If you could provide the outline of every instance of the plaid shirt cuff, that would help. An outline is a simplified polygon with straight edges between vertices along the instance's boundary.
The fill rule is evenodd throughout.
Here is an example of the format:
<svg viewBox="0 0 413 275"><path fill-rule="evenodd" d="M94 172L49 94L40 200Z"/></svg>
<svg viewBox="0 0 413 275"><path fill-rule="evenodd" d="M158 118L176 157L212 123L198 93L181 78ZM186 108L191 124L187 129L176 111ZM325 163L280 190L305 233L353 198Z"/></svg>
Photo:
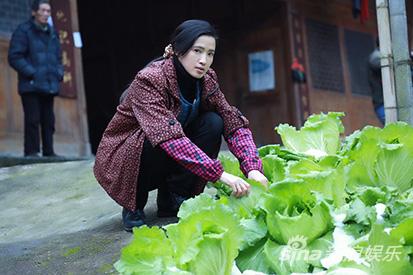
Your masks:
<svg viewBox="0 0 413 275"><path fill-rule="evenodd" d="M236 156L240 163L240 168L244 175L248 178L248 173L253 170L257 170L263 173L263 169L262 162L259 157L258 152L251 133L250 129L246 128L240 128L230 135L227 140L228 147L232 153Z"/></svg>
<svg viewBox="0 0 413 275"><path fill-rule="evenodd" d="M198 147L194 144L186 137L181 137L181 138L169 140L160 144L160 147L171 157L184 167L194 174L199 176L205 180L213 182L217 181L221 176L224 171L222 166L219 160L212 159Z"/></svg>

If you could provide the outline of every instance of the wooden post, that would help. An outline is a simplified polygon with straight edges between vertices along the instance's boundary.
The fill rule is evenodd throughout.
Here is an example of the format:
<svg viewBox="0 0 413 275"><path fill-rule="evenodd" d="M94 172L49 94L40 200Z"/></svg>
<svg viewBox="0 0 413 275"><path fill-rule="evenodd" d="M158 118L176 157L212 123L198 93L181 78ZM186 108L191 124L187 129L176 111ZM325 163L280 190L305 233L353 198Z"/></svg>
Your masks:
<svg viewBox="0 0 413 275"><path fill-rule="evenodd" d="M62 45L63 61L65 68L65 76L62 85L61 95L67 101L74 101L69 103L66 108L75 109L74 116L71 118L76 126L75 135L75 140L78 150L78 156L85 157L91 156L91 147L89 142L86 103L82 65L81 48L75 45L73 33L79 32L78 16L77 11L77 4L76 0L53 0L51 3L54 10L54 21L59 32L60 41Z"/></svg>
<svg viewBox="0 0 413 275"><path fill-rule="evenodd" d="M389 11L388 0L376 0L377 16L377 23L378 27L380 48L382 73L383 92L386 125L387 123L396 122L398 119L396 97L395 87L394 80L394 71L392 51L391 40L391 36L389 15Z"/></svg>
<svg viewBox="0 0 413 275"><path fill-rule="evenodd" d="M88 128L87 116L86 101L84 85L83 71L82 62L81 49L75 47L74 50L75 76L77 80L76 82L77 96L77 105L78 113L77 111L79 126L79 137L80 139L79 154L81 156L87 157L91 156L91 146L89 141ZM70 11L72 19L72 28L73 32L79 32L78 16L77 11L77 0L70 0Z"/></svg>
<svg viewBox="0 0 413 275"><path fill-rule="evenodd" d="M289 38L290 50L291 54L289 55L289 59L290 63L294 57L297 57L295 53L297 51L294 39L294 19L292 13L294 12L291 1L286 1L286 10L287 22ZM302 112L301 100L300 89L299 85L292 82L291 86L292 86L294 102L294 110L295 112L294 117L296 127L300 127L304 124L304 120ZM296 17L295 20L299 20Z"/></svg>
<svg viewBox="0 0 413 275"><path fill-rule="evenodd" d="M395 83L397 104L398 119L407 123L413 126L413 107L412 84L412 78L411 74L409 50L408 44L406 6L404 0L393 0L389 2L389 10L391 27L392 45L394 64Z"/></svg>

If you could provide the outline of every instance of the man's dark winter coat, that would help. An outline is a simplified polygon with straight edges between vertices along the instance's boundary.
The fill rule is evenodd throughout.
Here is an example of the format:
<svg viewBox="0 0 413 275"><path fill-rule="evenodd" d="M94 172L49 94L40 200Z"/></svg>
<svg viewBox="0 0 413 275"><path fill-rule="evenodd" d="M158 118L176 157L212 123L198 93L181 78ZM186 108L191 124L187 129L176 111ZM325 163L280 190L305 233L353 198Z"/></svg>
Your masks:
<svg viewBox="0 0 413 275"><path fill-rule="evenodd" d="M61 50L58 36L55 30L49 24L45 31L31 19L19 25L13 34L10 43L8 58L10 64L18 73L18 89L20 94L32 92L39 92L49 94L57 95L60 87L60 81L63 80L63 66L61 60Z"/></svg>

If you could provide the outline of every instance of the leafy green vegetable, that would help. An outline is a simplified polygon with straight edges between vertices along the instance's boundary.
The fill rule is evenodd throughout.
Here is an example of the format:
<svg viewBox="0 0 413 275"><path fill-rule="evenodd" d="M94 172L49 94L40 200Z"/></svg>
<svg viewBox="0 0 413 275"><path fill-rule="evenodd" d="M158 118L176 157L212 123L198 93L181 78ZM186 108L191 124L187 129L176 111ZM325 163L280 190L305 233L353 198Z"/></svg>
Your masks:
<svg viewBox="0 0 413 275"><path fill-rule="evenodd" d="M339 135L344 132L344 128L340 119L340 117L344 116L345 113L331 112L327 114L323 114L311 115L307 120L302 128L298 131L293 127L286 124L282 124L276 127L276 130L281 137L283 143L286 148L294 152L313 156L317 158L329 155L336 155L340 147Z"/></svg>
<svg viewBox="0 0 413 275"><path fill-rule="evenodd" d="M376 221L376 213L375 209L371 206L366 206L360 199L356 198L353 202L351 202L348 214L347 220L353 220L357 223L363 225L369 225L374 222Z"/></svg>
<svg viewBox="0 0 413 275"><path fill-rule="evenodd" d="M228 197L224 196L220 198L219 202L230 207L234 215L238 216L240 220L240 225L243 229L244 235L241 242L240 249L242 250L248 247L253 245L267 234L267 227L265 223L264 218L259 207L263 198L263 194L265 193L265 188L259 183L255 182L251 180L247 180L251 187L251 191L249 195L244 197L238 198L231 196Z"/></svg>
<svg viewBox="0 0 413 275"><path fill-rule="evenodd" d="M266 176L270 183L272 183L283 180L285 177L285 169L286 161L282 159L275 155L266 155L266 156L262 158L262 159L264 174Z"/></svg>
<svg viewBox="0 0 413 275"><path fill-rule="evenodd" d="M333 244L332 241L332 235L329 233L313 242L308 245L305 238L298 236L290 241L287 245L280 245L270 240L267 241L264 247L264 254L266 257L266 262L268 262L273 270L278 274L283 275L288 275L294 272L308 272L312 269L322 269L320 260L330 253Z"/></svg>
<svg viewBox="0 0 413 275"><path fill-rule="evenodd" d="M410 262L409 256L410 250L402 245L402 243L393 236L386 233L382 224L374 224L369 238L369 246L364 251L365 256L369 259L372 265L371 269L373 274L382 275L392 274L393 275L400 275L413 274L413 268Z"/></svg>
<svg viewBox="0 0 413 275"><path fill-rule="evenodd" d="M386 185L387 187L396 189L400 192L404 192L412 187L413 173L413 139L409 143L394 145L387 144L381 146L382 151L378 154L376 168L377 173L378 177L378 181L382 184Z"/></svg>
<svg viewBox="0 0 413 275"><path fill-rule="evenodd" d="M259 216L258 218L245 219L241 219L240 223L243 228L245 233L240 247L241 250L252 246L267 235L268 230L263 217Z"/></svg>
<svg viewBox="0 0 413 275"><path fill-rule="evenodd" d="M306 186L310 191L319 193L327 200L331 201L334 206L339 207L345 204L345 200L347 197L345 190L344 166L335 167L336 160L332 162L330 157L329 161L324 162L322 165L312 160L306 159L291 163L288 167L288 176L292 178L303 180Z"/></svg>
<svg viewBox="0 0 413 275"><path fill-rule="evenodd" d="M396 190L401 193L412 187L413 173L413 141L409 135L413 135L413 128L403 123L389 124L383 129L369 126L362 130L358 137L358 141L353 150L349 150L347 153L350 159L354 161L347 170L348 188L350 192L354 192L359 186L367 185L380 187L385 186L390 189Z"/></svg>
<svg viewBox="0 0 413 275"><path fill-rule="evenodd" d="M283 147L277 144L269 144L271 145L266 145L259 148L258 149L259 157L263 158L264 157L270 155L278 156L278 157L287 161L292 160L298 160L309 157L305 155L300 153L294 152Z"/></svg>
<svg viewBox="0 0 413 275"><path fill-rule="evenodd" d="M369 268L363 265L354 263L355 262L348 261L344 261L346 262L343 262L337 266L333 267L328 270L325 275L374 275L370 272Z"/></svg>
<svg viewBox="0 0 413 275"><path fill-rule="evenodd" d="M245 177L240 169L240 166L238 161L230 152L226 151L227 152L220 152L219 156L219 160L220 160L222 164L224 169L226 172L242 178L246 178Z"/></svg>
<svg viewBox="0 0 413 275"><path fill-rule="evenodd" d="M385 203L389 201L391 197L389 192L386 188L382 188L366 186L360 186L356 191L356 197L358 197L364 204L368 206L372 206L378 203Z"/></svg>
<svg viewBox="0 0 413 275"><path fill-rule="evenodd" d="M134 237L131 243L122 249L120 260L116 262L114 266L119 273L124 274L160 274L169 268L175 267L172 255L172 247L163 230L157 227L148 228L146 225L133 230Z"/></svg>
<svg viewBox="0 0 413 275"><path fill-rule="evenodd" d="M284 145L270 144L258 149L264 168L264 175L271 181L268 190L259 183L246 179L240 169L238 160L230 153L224 152L219 156L225 171L245 179L251 186L250 194L241 198L231 196L232 189L220 181L212 184L218 191L218 200L204 194L183 203L178 213L179 223L166 226L164 230L157 227L134 229L134 240L122 250L121 257L114 267L122 274L230 274L235 260L241 271L252 270L269 274L370 275L396 275L413 274L413 129L405 123L394 123L381 128L369 126L357 131L340 141L340 135L344 130L340 120L344 113L312 114L300 130L285 124L280 125L275 129L281 136Z"/></svg>
<svg viewBox="0 0 413 275"><path fill-rule="evenodd" d="M413 225L413 216L412 218L408 218L403 220L398 226L391 231L391 236L398 240L402 243L406 245L413 245L413 229L412 231Z"/></svg>
<svg viewBox="0 0 413 275"><path fill-rule="evenodd" d="M292 252L291 258L290 255L283 255L286 248L288 249L286 245L281 245L275 242L268 239L264 247L264 252L266 259L269 263L271 267L277 274L282 275L288 275L294 272L308 272L309 266L304 257L296 255Z"/></svg>
<svg viewBox="0 0 413 275"><path fill-rule="evenodd" d="M238 219L232 213L230 209L214 200L204 193L197 197L184 202L182 212L177 214L183 218L176 224L171 224L166 227L168 237L172 245L174 258L177 264L178 268L200 274L230 274L233 262L237 255L244 233ZM189 207L194 207L192 213L188 214ZM209 205L205 202L209 200Z"/></svg>
<svg viewBox="0 0 413 275"><path fill-rule="evenodd" d="M290 239L299 236L305 237L309 243L321 236L333 227L329 208L325 202L316 200L316 196L312 195L306 185L299 181L287 181L276 184L270 187L270 192L266 197L263 207L266 213L266 221L269 232L277 243L282 244L287 244Z"/></svg>
<svg viewBox="0 0 413 275"><path fill-rule="evenodd" d="M391 220L390 221L392 225L396 225L403 221L403 220L408 219L413 217L413 199L409 198L402 198L399 196L396 201L393 202L390 206L390 207L392 214L389 220Z"/></svg>
<svg viewBox="0 0 413 275"><path fill-rule="evenodd" d="M240 251L240 252L236 260L237 265L241 271L252 270L265 273L266 274L271 273L272 271L266 257L264 253L264 246L267 242L267 238L263 238L252 246L251 246L244 250Z"/></svg>

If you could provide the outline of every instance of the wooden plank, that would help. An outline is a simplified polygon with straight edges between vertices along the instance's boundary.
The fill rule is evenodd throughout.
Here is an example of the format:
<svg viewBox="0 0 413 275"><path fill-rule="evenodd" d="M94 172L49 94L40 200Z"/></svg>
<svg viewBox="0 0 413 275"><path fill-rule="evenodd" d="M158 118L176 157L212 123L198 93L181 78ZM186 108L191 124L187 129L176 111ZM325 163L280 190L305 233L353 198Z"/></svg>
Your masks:
<svg viewBox="0 0 413 275"><path fill-rule="evenodd" d="M77 15L75 18L72 17L71 2L67 1L57 0L51 0L52 8L52 14L53 22L54 26L58 33L61 47L62 51L62 60L64 68L64 77L62 82L60 91L59 96L63 97L72 98L76 98L77 94L77 79L75 76L75 67L73 63L74 57L74 45L72 24L72 20L77 19Z"/></svg>
<svg viewBox="0 0 413 275"><path fill-rule="evenodd" d="M91 147L89 139L88 125L87 118L86 99L85 94L83 68L82 62L81 49L77 48L74 48L73 56L74 55L75 72L77 95L77 118L79 130L79 156L91 156ZM75 32L79 32L79 27L77 9L77 0L70 0L71 15L72 29Z"/></svg>
<svg viewBox="0 0 413 275"><path fill-rule="evenodd" d="M9 65L7 59L8 52L9 46L9 38L1 37L0 40L0 70L2 73L0 77L0 99L1 105L0 126L1 124L0 130L3 136L10 132L17 133L22 133L23 125L23 117L21 104L20 97L17 91L17 74Z"/></svg>

